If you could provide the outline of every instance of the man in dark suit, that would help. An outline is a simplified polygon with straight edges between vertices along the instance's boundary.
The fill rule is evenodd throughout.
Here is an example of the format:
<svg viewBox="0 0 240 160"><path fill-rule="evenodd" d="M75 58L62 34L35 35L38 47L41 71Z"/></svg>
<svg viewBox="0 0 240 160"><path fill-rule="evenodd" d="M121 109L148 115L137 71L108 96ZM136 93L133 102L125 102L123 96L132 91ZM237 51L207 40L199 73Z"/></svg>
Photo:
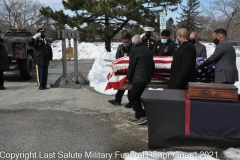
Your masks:
<svg viewBox="0 0 240 160"><path fill-rule="evenodd" d="M194 45L196 49L196 57L203 57L207 58L206 50L206 46L202 44L198 41L198 33L196 32L192 32L190 35L190 40Z"/></svg>
<svg viewBox="0 0 240 160"><path fill-rule="evenodd" d="M129 53L131 49L131 40L132 36L129 34L125 34L122 38L122 44L120 45L119 46L116 53L116 59L126 56L129 56ZM118 90L116 94L115 95L115 99L111 100L108 100L108 102L116 106L121 106L122 97L123 97L125 90ZM132 106L130 102L123 106L126 108L132 108ZM129 94L129 91L128 92Z"/></svg>
<svg viewBox="0 0 240 160"><path fill-rule="evenodd" d="M236 55L235 50L232 45L227 38L227 33L225 29L218 29L213 32L212 38L213 36L213 43L215 43L216 47L214 53L204 62L203 63L199 62L196 64L202 68L212 63L215 63L214 83L221 83L234 84L237 80L238 82L238 71L236 65Z"/></svg>
<svg viewBox="0 0 240 160"><path fill-rule="evenodd" d="M188 35L188 31L186 29L182 28L177 31L176 36L176 40L179 44L180 45L174 54L171 66L170 75L170 79L168 87L168 89L175 89L186 90L187 88L188 82L196 82L197 78L196 65L196 52L195 48L193 44L187 40Z"/></svg>
<svg viewBox="0 0 240 160"><path fill-rule="evenodd" d="M170 32L167 30L163 30L161 33L160 40L157 41L154 47L152 52L153 52L154 55L159 56L173 56L176 46L175 42L173 42L170 38Z"/></svg>
<svg viewBox="0 0 240 160"><path fill-rule="evenodd" d="M50 43L45 37L45 33L46 29L45 28L41 28L37 30L37 34L33 36L30 40L28 44L29 46L33 46L35 48L34 59L36 66L36 70L38 86L40 90L48 89L47 87L47 83L48 71L49 61L52 60L52 56L53 56L51 47Z"/></svg>
<svg viewBox="0 0 240 160"><path fill-rule="evenodd" d="M146 47L142 44L141 39L139 35L135 35L132 39L132 45L133 45L129 55L129 61L130 59L127 75L126 83L130 83L131 81L132 85L131 90L128 96L128 98L132 105L135 112L135 117L127 119L130 123L131 122L138 124L142 124L146 122L147 121L145 111L142 106L142 104L140 98L147 84L151 81L152 75L153 69L154 71L155 65L153 59L153 55L151 51Z"/></svg>
<svg viewBox="0 0 240 160"><path fill-rule="evenodd" d="M156 42L157 41L151 38L152 33L154 30L154 28L150 27L145 27L143 28L145 32L145 34L142 39L142 42L144 45L145 46L150 50L152 51L155 45Z"/></svg>

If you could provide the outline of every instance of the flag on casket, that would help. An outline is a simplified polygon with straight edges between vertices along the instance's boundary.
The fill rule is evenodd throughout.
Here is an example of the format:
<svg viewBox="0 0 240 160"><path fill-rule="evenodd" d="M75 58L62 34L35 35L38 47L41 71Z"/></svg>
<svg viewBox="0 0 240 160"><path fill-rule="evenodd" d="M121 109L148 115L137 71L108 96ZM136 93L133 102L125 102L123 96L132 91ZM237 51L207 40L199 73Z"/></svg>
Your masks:
<svg viewBox="0 0 240 160"><path fill-rule="evenodd" d="M212 82L214 77L214 64L214 63L207 66L202 69L200 69L196 64L197 78L197 82ZM197 57L196 61L199 62L203 63L203 62L207 60L207 58L201 57Z"/></svg>
<svg viewBox="0 0 240 160"><path fill-rule="evenodd" d="M107 78L108 80L107 86L106 86L105 90L113 88L117 89L123 86L125 82L128 69L129 62L129 58L130 57L126 56L115 60L112 63L112 72L108 74ZM162 81L169 81L170 71L173 56L154 56L155 69L153 73L152 77ZM197 77L197 81L200 82L210 82L213 80L214 72L214 64L212 64L200 70L196 64ZM195 60L197 61L204 62L207 58L199 57Z"/></svg>
<svg viewBox="0 0 240 160"><path fill-rule="evenodd" d="M127 56L114 60L112 63L112 71L114 72L109 73L107 77L108 81L107 85L105 89L106 90L111 88L115 88L116 89L122 87L126 79L126 75L128 70L129 62L129 57ZM172 60L172 56L155 56L153 57L155 65L155 69L153 73L153 78L156 78L163 81L169 81L170 71L171 64Z"/></svg>

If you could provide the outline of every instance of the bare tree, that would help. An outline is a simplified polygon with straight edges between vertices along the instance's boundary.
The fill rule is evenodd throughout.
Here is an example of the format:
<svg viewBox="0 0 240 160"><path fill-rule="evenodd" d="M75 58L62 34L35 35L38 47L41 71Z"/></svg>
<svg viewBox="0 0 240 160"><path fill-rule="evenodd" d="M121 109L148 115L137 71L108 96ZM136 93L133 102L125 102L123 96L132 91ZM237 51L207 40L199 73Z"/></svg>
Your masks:
<svg viewBox="0 0 240 160"><path fill-rule="evenodd" d="M204 6L203 8L206 14L206 16L208 20L208 29L212 30L212 31L218 28L223 28L227 30L228 34L231 39L239 39L240 35L240 34L235 31L240 29L240 1L238 0L213 0L209 2L209 6L207 7Z"/></svg>
<svg viewBox="0 0 240 160"><path fill-rule="evenodd" d="M1 23L0 26L2 30L6 30L9 28L17 28L15 29L21 28L25 28L29 30L33 29L34 26L41 15L39 11L39 10L43 5L37 1L29 0L0 0L0 12L1 16L0 19Z"/></svg>

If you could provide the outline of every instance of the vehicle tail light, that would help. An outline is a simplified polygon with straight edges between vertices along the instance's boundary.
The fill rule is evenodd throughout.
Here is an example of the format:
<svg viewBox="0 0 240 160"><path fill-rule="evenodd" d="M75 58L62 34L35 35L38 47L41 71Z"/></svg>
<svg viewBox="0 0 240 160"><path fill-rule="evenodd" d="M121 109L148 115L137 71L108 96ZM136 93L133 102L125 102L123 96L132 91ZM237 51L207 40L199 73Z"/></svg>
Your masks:
<svg viewBox="0 0 240 160"><path fill-rule="evenodd" d="M18 51L16 51L15 54L18 55L21 53Z"/></svg>

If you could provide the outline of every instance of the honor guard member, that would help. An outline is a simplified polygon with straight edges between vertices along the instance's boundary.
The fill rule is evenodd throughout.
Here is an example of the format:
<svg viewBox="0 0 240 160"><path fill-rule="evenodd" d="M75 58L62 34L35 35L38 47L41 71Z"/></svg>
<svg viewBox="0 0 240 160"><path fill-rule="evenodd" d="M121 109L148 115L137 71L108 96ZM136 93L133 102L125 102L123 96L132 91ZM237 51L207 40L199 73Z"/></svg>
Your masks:
<svg viewBox="0 0 240 160"><path fill-rule="evenodd" d="M41 28L37 30L37 34L36 34L31 38L29 43L28 44L29 46L33 46L35 48L34 59L36 66L37 81L39 89L41 90L48 89L47 87L47 83L48 71L49 61L52 60L52 56L53 56L51 47L50 42L44 37L46 37L45 34L46 29L45 28Z"/></svg>
<svg viewBox="0 0 240 160"><path fill-rule="evenodd" d="M145 27L143 28L145 32L145 34L142 39L142 42L144 46L145 46L152 51L155 45L156 42L157 41L151 38L152 33L154 30L154 28L150 27Z"/></svg>

